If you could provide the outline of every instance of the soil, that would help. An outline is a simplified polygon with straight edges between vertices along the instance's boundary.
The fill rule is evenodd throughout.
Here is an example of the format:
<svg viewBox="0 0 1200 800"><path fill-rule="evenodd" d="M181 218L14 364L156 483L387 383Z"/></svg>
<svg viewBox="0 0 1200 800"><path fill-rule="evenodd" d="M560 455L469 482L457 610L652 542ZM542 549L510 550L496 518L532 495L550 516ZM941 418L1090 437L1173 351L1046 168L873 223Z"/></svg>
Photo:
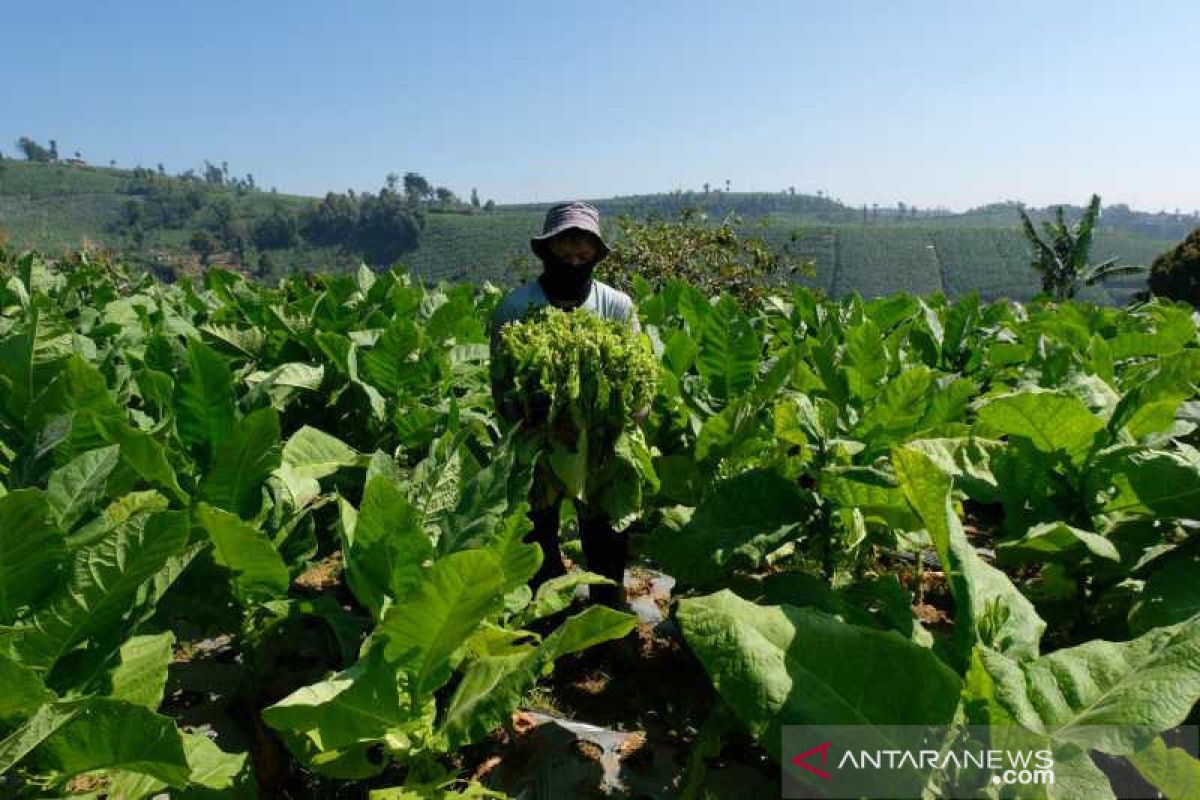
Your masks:
<svg viewBox="0 0 1200 800"><path fill-rule="evenodd" d="M312 592L319 592L336 588L341 582L343 567L343 559L342 552L338 550L326 557L311 564L309 568L295 578L292 585L298 589Z"/></svg>
<svg viewBox="0 0 1200 800"><path fill-rule="evenodd" d="M674 798L687 770L691 746L717 698L704 669L683 643L676 623L668 615L671 580L660 573L636 568L626 575L627 600L644 620L647 606L655 608L659 622L642 622L625 639L601 645L559 660L552 675L538 685L535 705L546 710L516 712L508 735L492 739L468 753L468 770L480 775L486 785L517 796L523 791L528 798L593 797ZM778 769L748 736L728 742L719 757L707 763L704 784L712 797L731 798L779 796Z"/></svg>

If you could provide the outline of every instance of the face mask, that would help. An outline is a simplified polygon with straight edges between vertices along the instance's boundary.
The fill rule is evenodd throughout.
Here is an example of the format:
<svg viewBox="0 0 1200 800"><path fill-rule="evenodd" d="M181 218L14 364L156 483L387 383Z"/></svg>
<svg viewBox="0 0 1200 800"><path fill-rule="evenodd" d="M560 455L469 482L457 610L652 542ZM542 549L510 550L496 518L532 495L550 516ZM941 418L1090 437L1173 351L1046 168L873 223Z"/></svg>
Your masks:
<svg viewBox="0 0 1200 800"><path fill-rule="evenodd" d="M544 269L539 281L548 299L555 305L574 307L584 303L591 289L594 264L574 266L550 257L543 260Z"/></svg>

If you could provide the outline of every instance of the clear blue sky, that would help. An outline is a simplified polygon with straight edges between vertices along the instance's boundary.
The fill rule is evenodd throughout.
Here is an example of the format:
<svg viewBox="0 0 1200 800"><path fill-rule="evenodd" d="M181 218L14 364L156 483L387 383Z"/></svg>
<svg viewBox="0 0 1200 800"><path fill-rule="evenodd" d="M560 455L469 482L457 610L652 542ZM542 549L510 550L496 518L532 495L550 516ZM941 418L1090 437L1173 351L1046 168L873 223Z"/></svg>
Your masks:
<svg viewBox="0 0 1200 800"><path fill-rule="evenodd" d="M11 3L0 13L4 58L0 150L11 157L19 135L58 139L61 152L80 150L89 161L186 169L210 158L282 191L308 194L379 187L387 173L414 170L466 197L475 185L483 198L514 202L661 191L732 181L733 190L824 190L850 204L903 202L960 209L994 200L1022 199L1030 203L1083 202L1090 192L1140 208L1200 208L1200 3L1194 2L752 2L458 2L449 4L379 2Z"/></svg>

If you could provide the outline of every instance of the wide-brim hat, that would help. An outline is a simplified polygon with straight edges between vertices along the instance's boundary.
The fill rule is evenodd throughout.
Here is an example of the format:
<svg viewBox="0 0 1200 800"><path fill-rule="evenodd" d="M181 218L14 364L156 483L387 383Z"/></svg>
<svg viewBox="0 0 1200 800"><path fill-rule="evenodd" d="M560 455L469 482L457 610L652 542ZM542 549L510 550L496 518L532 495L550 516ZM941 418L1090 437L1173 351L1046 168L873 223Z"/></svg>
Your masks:
<svg viewBox="0 0 1200 800"><path fill-rule="evenodd" d="M587 203L573 201L554 205L547 211L541 235L531 238L530 245L534 253L540 258L545 258L549 255L546 248L550 240L563 232L574 229L583 231L593 235L601 252L598 261L608 256L610 250L602 235L599 220L599 210Z"/></svg>

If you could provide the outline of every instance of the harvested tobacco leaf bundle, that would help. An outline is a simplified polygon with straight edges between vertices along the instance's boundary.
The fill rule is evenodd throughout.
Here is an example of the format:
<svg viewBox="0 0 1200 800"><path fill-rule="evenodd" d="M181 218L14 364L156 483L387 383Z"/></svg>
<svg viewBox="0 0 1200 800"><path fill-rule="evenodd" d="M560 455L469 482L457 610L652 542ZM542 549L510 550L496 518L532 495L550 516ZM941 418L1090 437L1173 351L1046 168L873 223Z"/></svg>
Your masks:
<svg viewBox="0 0 1200 800"><path fill-rule="evenodd" d="M524 422L524 441L567 496L595 505L623 526L640 511L644 490L657 491L658 482L649 448L633 417L649 408L655 392L658 362L646 338L617 321L607 321L585 311L568 312L548 307L502 329L492 366L493 375L504 388L502 402L519 409Z"/></svg>
<svg viewBox="0 0 1200 800"><path fill-rule="evenodd" d="M502 328L500 346L492 366L502 378L507 393L504 399L519 408L526 423L562 431L588 432L593 441L604 432L615 435L628 425L633 414L649 406L654 394L658 363L646 339L622 322L606 320L585 311L564 311L550 306Z"/></svg>

